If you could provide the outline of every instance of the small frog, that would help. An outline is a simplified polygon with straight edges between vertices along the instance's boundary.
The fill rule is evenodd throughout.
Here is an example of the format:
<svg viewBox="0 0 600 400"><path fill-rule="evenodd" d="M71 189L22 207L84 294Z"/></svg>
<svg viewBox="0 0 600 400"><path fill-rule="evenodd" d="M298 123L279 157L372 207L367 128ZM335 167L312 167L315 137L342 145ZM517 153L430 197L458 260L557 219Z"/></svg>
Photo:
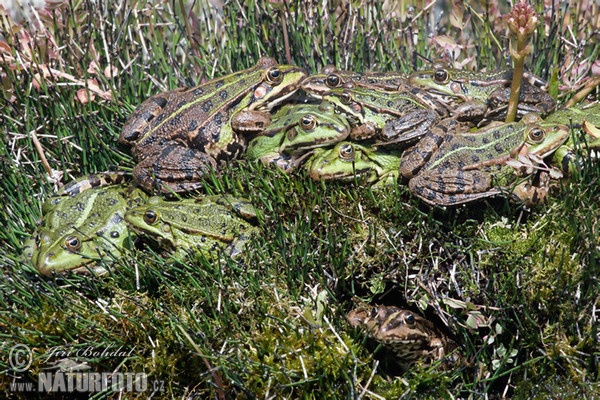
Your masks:
<svg viewBox="0 0 600 400"><path fill-rule="evenodd" d="M513 73L512 69L506 69L487 72L474 72L449 68L441 65L435 65L432 69L417 71L411 74L408 79L409 85L414 88L413 94L418 97L424 102L435 101L434 107L445 106L448 114L461 121L470 121L478 124L483 120L504 120L509 97ZM556 101L539 87L541 79L531 74L522 82L518 106L518 114L519 118L528 113L537 113L543 116L551 112L556 107Z"/></svg>
<svg viewBox="0 0 600 400"><path fill-rule="evenodd" d="M357 72L345 70L340 70L332 65L326 65L319 73L311 75L305 78L301 84L301 88L310 96L316 98L322 98L327 91L343 86L347 84L351 84L357 87L368 88L391 91L399 91L406 83L408 77L405 73L391 72Z"/></svg>
<svg viewBox="0 0 600 400"><path fill-rule="evenodd" d="M366 330L368 336L381 344L394 354L396 360L405 371L417 362L429 363L440 360L445 362L442 366L449 367L464 365L464 360L457 350L459 345L444 334L430 321L410 311L393 306L377 305L379 306L362 305L348 312L347 319L352 327L360 327Z"/></svg>

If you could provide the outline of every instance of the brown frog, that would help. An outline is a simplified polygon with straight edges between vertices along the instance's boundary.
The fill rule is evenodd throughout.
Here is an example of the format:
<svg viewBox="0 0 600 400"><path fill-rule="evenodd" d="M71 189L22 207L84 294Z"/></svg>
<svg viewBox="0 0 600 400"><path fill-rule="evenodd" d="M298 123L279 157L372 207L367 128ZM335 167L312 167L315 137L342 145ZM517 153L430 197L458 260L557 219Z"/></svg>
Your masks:
<svg viewBox="0 0 600 400"><path fill-rule="evenodd" d="M410 311L393 306L377 305L379 306L362 305L347 314L347 319L351 326L364 328L370 338L380 343L387 349L393 352L396 360L403 369L408 370L410 366L419 361L427 363L443 359L445 367L452 367L464 362L462 356L455 350L459 347L457 343L445 335L430 321Z"/></svg>
<svg viewBox="0 0 600 400"><path fill-rule="evenodd" d="M303 69L289 65L279 65L271 58L263 57L254 67L210 80L193 88L181 88L154 95L140 105L125 124L119 139L120 143L134 146L131 153L138 162L133 171L133 178L146 190L158 189L163 192L183 192L202 187L201 178L212 170L216 170L220 164L239 157L246 147L245 133L259 133L271 122L268 110L296 91L300 81L307 75Z"/></svg>

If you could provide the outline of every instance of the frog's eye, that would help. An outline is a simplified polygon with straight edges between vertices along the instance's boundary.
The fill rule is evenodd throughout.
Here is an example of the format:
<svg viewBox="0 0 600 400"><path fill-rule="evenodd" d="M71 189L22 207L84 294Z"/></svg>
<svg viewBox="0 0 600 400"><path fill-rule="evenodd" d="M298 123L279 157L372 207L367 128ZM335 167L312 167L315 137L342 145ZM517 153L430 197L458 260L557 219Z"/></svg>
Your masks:
<svg viewBox="0 0 600 400"><path fill-rule="evenodd" d="M446 83L448 80L449 76L448 72L444 69L439 69L435 71L434 76L434 80L438 83Z"/></svg>
<svg viewBox="0 0 600 400"><path fill-rule="evenodd" d="M65 245L68 250L73 251L78 251L81 247L81 242L79 238L75 236L70 236L65 239Z"/></svg>
<svg viewBox="0 0 600 400"><path fill-rule="evenodd" d="M415 318L413 314L411 313L406 313L404 317L404 320L407 325L414 325L415 321Z"/></svg>
<svg viewBox="0 0 600 400"><path fill-rule="evenodd" d="M339 149L339 156L343 161L352 162L353 162L355 158L355 153L354 148L351 143L346 143L342 145L341 145Z"/></svg>
<svg viewBox="0 0 600 400"><path fill-rule="evenodd" d="M343 104L350 104L352 101L352 96L349 92L345 91L341 93L340 100Z"/></svg>
<svg viewBox="0 0 600 400"><path fill-rule="evenodd" d="M342 80L340 76L336 74L328 74L325 81L327 86L331 88L335 88L341 86L342 82Z"/></svg>
<svg viewBox="0 0 600 400"><path fill-rule="evenodd" d="M283 75L279 69L275 67L271 67L266 73L266 78L269 83L273 84L277 84L281 83L283 79Z"/></svg>
<svg viewBox="0 0 600 400"><path fill-rule="evenodd" d="M529 132L528 136L530 141L534 143L540 143L544 140L545 136L545 132L542 128L538 127L533 127Z"/></svg>
<svg viewBox="0 0 600 400"><path fill-rule="evenodd" d="M303 130L310 130L314 129L317 124L317 119L314 115L310 114L306 114L306 115L302 117L300 121L300 125Z"/></svg>
<svg viewBox="0 0 600 400"><path fill-rule="evenodd" d="M149 224L153 224L156 222L157 218L157 213L151 210L147 210L144 214L143 218L145 223Z"/></svg>

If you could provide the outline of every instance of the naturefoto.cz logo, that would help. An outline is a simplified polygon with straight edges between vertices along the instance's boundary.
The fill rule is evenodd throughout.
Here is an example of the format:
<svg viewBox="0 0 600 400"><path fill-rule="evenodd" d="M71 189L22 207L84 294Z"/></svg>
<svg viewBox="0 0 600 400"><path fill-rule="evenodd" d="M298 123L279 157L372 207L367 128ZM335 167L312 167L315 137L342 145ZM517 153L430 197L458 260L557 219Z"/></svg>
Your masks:
<svg viewBox="0 0 600 400"><path fill-rule="evenodd" d="M149 381L146 373L126 372L97 372L87 371L92 368L85 361L81 362L71 358L64 358L52 363L47 363L51 356L48 356L45 363L51 365L41 369L37 376L37 382L25 381L17 378L10 385L11 391L20 392L117 392L129 391L142 392L148 391L159 392L163 390L163 381ZM22 373L28 370L33 361L33 354L27 345L20 344L12 347L9 356L9 364L14 373ZM83 353L106 354L112 353L106 349L89 350L89 348ZM59 353L55 349L49 353L55 355ZM61 351L61 356L72 353ZM119 353L112 351L113 356Z"/></svg>
<svg viewBox="0 0 600 400"><path fill-rule="evenodd" d="M57 371L55 372L45 371L38 374L38 381L37 385L32 382L20 382L16 381L11 383L11 390L22 392L62 392L66 393L79 392L116 392L127 391L144 392L150 390L155 390L160 391L161 387L157 387L153 381L153 387L149 387L147 377L145 373L106 373L84 372L67 372Z"/></svg>

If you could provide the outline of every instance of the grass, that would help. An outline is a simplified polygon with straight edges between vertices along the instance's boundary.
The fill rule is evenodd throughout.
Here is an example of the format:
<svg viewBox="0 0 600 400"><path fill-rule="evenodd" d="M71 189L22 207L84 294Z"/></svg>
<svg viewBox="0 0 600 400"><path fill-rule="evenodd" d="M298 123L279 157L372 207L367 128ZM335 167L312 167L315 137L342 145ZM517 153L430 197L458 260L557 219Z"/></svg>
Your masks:
<svg viewBox="0 0 600 400"><path fill-rule="evenodd" d="M27 397L10 389L11 382L36 382L39 373L64 357L87 363L92 372L144 372L164 384L159 392L126 393L127 397L190 398L280 398L488 398L505 396L519 398L594 398L598 390L598 318L600 239L600 165L589 161L580 175L558 186L547 204L529 210L497 200L451 210L430 209L411 197L405 185L375 191L359 184L314 182L300 172L290 176L262 166L239 161L206 182L206 193L228 193L250 198L262 214L264 231L241 259L210 262L199 254L181 262L169 262L149 252L132 251L108 266L110 273L101 277L68 275L45 279L20 257L21 244L35 229L42 203L58 186L84 174L134 166L128 149L116 144L120 129L130 112L151 94L251 66L263 54L316 71L328 63L359 71L372 69L409 71L424 64L414 53L484 69L508 66L508 42L497 18L484 18L484 11L496 16L502 7L492 1L483 6L464 2L437 18L435 8L407 10L400 2L247 2L230 2L219 11L202 2L189 9L176 2L152 2L110 10L102 3L62 4L40 18L43 27L36 32L32 24L9 26L4 18L2 48L1 174L0 289L0 388L11 397ZM417 310L457 338L475 367L446 372L422 365L402 375L386 355L346 323L344 315L352 306L353 296L369 302L392 304ZM548 79L564 102L585 83L600 48L592 36L596 21L585 7L549 9L534 38L534 54L525 63L532 71ZM20 343L33 349L33 364L26 372L17 372L9 365L9 349ZM77 351L121 348L127 356L77 355ZM38 138L53 176L43 167L33 134ZM109 392L90 394L97 398L122 396Z"/></svg>

